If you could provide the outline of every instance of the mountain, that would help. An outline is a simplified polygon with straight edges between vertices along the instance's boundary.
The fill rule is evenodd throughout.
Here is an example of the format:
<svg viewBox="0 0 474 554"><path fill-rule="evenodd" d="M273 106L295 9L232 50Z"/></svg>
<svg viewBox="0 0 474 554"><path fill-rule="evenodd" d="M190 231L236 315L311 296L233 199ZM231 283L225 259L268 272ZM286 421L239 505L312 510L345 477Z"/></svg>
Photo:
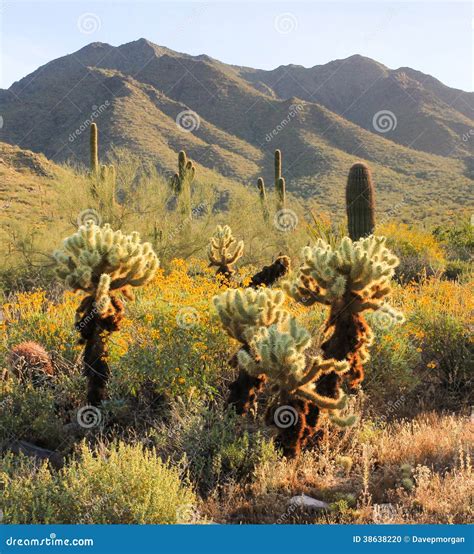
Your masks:
<svg viewBox="0 0 474 554"><path fill-rule="evenodd" d="M74 53L50 62L0 93L0 111L4 124L0 132L0 140L42 153L52 160L88 163L88 127L94 118L100 129L101 158L113 147L124 147L153 160L161 171L174 171L177 150L184 149L197 163L200 175L219 175L228 180L255 184L256 176L263 175L272 184L272 154L275 148L283 149L283 168L289 190L304 198L313 197L325 205L342 200L344 183L349 166L356 160L365 160L373 167L378 193L384 206L425 204L424 210L453 209L468 197L473 175L472 151L474 122L472 116L473 94L451 89L432 78L410 69L390 70L375 61L357 56L308 69L291 65L267 71L227 65L209 57L182 54L141 39L118 47L95 42ZM397 124L392 132L378 132L372 124L373 115L381 110L389 110L397 117Z"/></svg>
<svg viewBox="0 0 474 554"><path fill-rule="evenodd" d="M371 132L378 133L391 140L414 149L444 156L463 156L473 152L473 145L462 139L471 130L474 119L474 94L447 87L434 78L409 68L390 69L371 59L356 55L343 60L338 60L308 69L301 66L281 66L271 71L242 68L236 68L236 72L260 90L263 83L278 98L298 97L310 102L316 102ZM376 113L390 111L394 120L387 119L385 128L379 120L379 131L376 126Z"/></svg>

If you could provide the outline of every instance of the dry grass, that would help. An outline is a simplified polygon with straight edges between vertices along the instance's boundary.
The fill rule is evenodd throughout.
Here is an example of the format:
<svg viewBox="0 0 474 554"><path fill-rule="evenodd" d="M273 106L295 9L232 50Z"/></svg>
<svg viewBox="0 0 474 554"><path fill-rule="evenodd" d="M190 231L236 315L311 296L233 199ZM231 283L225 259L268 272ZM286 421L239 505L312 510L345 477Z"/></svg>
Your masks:
<svg viewBox="0 0 474 554"><path fill-rule="evenodd" d="M469 523L473 515L472 494L474 483L469 451L473 444L474 428L470 419L452 415L441 416L429 412L411 421L401 421L378 428L369 421L362 422L358 429L343 433L329 444L323 444L320 451L307 452L298 460L281 460L271 465L265 464L257 468L253 484L245 487L232 484L205 502L203 509L208 518L223 523ZM289 498L301 493L330 503L329 510L312 514L301 510L287 507Z"/></svg>

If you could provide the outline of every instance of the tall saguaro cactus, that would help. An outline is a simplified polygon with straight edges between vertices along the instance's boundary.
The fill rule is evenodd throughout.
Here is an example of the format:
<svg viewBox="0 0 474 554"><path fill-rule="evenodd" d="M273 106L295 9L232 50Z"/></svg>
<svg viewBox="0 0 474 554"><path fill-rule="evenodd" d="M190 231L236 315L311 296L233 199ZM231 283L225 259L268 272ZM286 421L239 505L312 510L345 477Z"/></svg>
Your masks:
<svg viewBox="0 0 474 554"><path fill-rule="evenodd" d="M263 178L258 178L257 183L262 211L263 217L266 223L269 219L269 211L267 199L266 190Z"/></svg>
<svg viewBox="0 0 474 554"><path fill-rule="evenodd" d="M100 227L89 221L73 235L65 239L61 248L53 254L57 264L56 273L66 286L74 291L84 291L86 295L77 309L75 326L81 337L80 343L85 344L84 357L84 368L88 381L88 402L92 405L98 405L106 397L106 386L109 376L107 337L113 332L118 330L124 313L124 306L116 293L120 292L129 298L133 298L131 289L145 284L151 280L159 266L159 262L149 243L141 243L137 232L125 236L121 231L113 231L108 224Z"/></svg>
<svg viewBox="0 0 474 554"><path fill-rule="evenodd" d="M98 142L98 128L96 123L92 123L90 127L90 169L91 175L97 177L99 174L99 165Z"/></svg>
<svg viewBox="0 0 474 554"><path fill-rule="evenodd" d="M353 165L349 172L346 189L346 207L348 222L348 227L349 235L352 240L358 240L374 233L375 225L375 219L374 188L370 168L365 164L360 162Z"/></svg>
<svg viewBox="0 0 474 554"><path fill-rule="evenodd" d="M282 155L281 150L277 149L274 154L274 170L275 174L274 181L275 190L277 198L277 211L283 209L286 204L286 185L285 180L282 176Z"/></svg>
<svg viewBox="0 0 474 554"><path fill-rule="evenodd" d="M174 174L171 180L171 187L178 200L182 214L190 220L192 217L191 194L192 190L192 183L195 177L195 167L192 161L188 159L185 151L180 151L178 157L178 172Z"/></svg>

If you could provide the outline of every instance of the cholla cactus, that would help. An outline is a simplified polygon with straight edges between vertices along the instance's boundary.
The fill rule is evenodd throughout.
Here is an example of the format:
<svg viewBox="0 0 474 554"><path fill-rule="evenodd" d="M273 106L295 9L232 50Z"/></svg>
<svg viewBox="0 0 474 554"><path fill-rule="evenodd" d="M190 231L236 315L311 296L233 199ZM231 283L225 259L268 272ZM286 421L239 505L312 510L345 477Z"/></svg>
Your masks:
<svg viewBox="0 0 474 554"><path fill-rule="evenodd" d="M247 344L249 339L255 333L256 329L284 321L289 316L283 308L285 297L283 291L274 291L270 289L263 289L255 290L251 288L245 289L230 289L215 297L213 301L223 326L230 336L243 344Z"/></svg>
<svg viewBox="0 0 474 554"><path fill-rule="evenodd" d="M359 297L362 304L353 307L359 311L369 309L375 310L381 307L386 296L391 292L390 281L399 262L398 258L385 247L386 237L370 237L354 242L345 236L337 248L334 248L320 238L314 247L305 247L303 251L304 263L300 268L296 281L287 287L291 295L308 305L317 302L329 305L341 298L350 290Z"/></svg>
<svg viewBox="0 0 474 554"><path fill-rule="evenodd" d="M56 272L59 278L63 280L66 286L75 291L79 290L96 295L96 299L102 299L114 290L125 289L129 287L138 287L148 282L154 275L159 266L159 262L149 243L141 243L139 234L134 232L130 235L124 235L121 230L113 231L108 223L101 227L95 225L92 221L88 221L74 234L64 240L62 248L53 254L58 265Z"/></svg>
<svg viewBox="0 0 474 554"><path fill-rule="evenodd" d="M276 384L281 391L294 394L303 398L314 402L320 407L326 409L338 409L341 405L341 398L334 399L320 395L316 392L314 385L322 375L334 371L339 374L345 374L350 367L347 361L323 360L320 356L307 358L305 351L311 346L311 336L304 327L300 326L295 318L285 318L283 325L274 324L269 327L259 329L251 342L251 353L241 350L238 354L238 363L252 375L264 373L271 383Z"/></svg>
<svg viewBox="0 0 474 554"><path fill-rule="evenodd" d="M117 297L115 293L119 291L131 298L131 289L145 284L151 280L159 266L159 262L149 243L141 243L137 232L127 236L120 231L113 231L108 224L100 227L89 221L74 234L64 240L62 247L53 254L57 263L56 273L67 287L75 291L82 291L87 294L76 311L76 321L75 325L81 336L81 342L85 343L84 364L89 381L88 399L91 404L98 405L105 396L105 388L109 373L107 361L108 353L104 337L119 328L124 309L122 303Z"/></svg>
<svg viewBox="0 0 474 554"><path fill-rule="evenodd" d="M281 322L288 317L287 311L283 310L284 294L280 291L273 291L269 289L261 289L257 291L250 288L243 290L230 289L218 296L214 297L214 304L223 326L230 336L240 342L243 350L250 350L249 341L259 327ZM228 402L240 414L246 413L255 407L257 394L262 388L266 377L259 375L251 376L241 367L237 378L230 386L230 391ZM231 366L238 367L237 354L230 361Z"/></svg>
<svg viewBox="0 0 474 554"><path fill-rule="evenodd" d="M285 284L286 289L295 299L308 306L318 302L332 307L327 326L327 333L333 332L322 346L327 358L348 359L352 365L349 375L351 387L355 388L363 379L363 364L369 360L368 347L372 343L373 335L362 315L367 310L381 310L384 316L393 317L394 322L402 322L404 317L385 301L391 292L391 279L400 260L385 247L386 238L371 236L354 242L348 237L343 238L338 247L333 247L321 239L312 247L306 247L303 251L304 262L299 270L295 281Z"/></svg>
<svg viewBox="0 0 474 554"><path fill-rule="evenodd" d="M213 235L210 240L207 253L211 266L217 266L217 273L229 277L234 273L234 266L238 259L242 257L243 253L244 245L243 241L237 242L232 233L231 228L227 225L222 226L218 225Z"/></svg>

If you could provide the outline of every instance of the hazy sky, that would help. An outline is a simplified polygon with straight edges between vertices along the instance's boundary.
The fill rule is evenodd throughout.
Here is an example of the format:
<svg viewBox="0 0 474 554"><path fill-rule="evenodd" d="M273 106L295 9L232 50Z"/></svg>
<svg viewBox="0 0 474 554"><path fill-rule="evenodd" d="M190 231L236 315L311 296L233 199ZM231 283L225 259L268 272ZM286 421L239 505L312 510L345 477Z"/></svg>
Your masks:
<svg viewBox="0 0 474 554"><path fill-rule="evenodd" d="M292 2L263 0L251 2L180 2L102 0L80 2L65 0L51 2L14 0L1 1L1 62L0 85L3 89L50 60L77 50L90 42L99 41L117 45L144 37L157 44L191 54L207 54L228 63L268 69L291 63L309 67L357 53L376 59L391 68L409 66L434 76L448 85L466 90L473 90L473 12L471 2L410 1L398 2L321 1Z"/></svg>

